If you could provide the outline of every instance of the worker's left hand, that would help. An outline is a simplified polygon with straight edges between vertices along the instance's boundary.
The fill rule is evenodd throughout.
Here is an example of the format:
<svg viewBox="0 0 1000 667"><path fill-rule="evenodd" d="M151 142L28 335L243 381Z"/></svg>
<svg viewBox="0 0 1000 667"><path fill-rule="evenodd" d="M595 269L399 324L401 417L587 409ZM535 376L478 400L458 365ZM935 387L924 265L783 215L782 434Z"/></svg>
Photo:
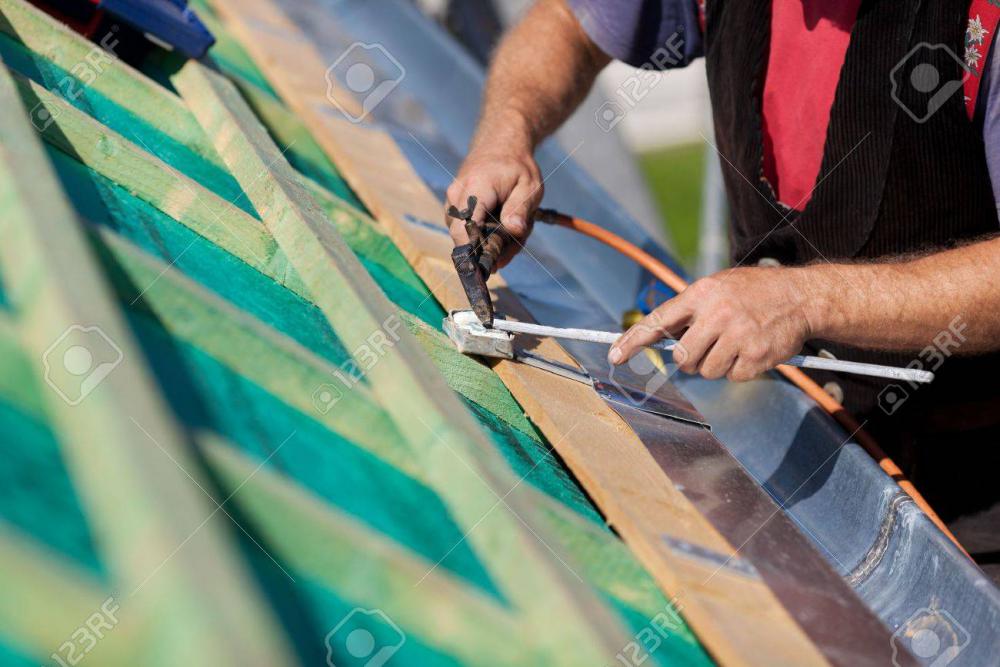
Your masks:
<svg viewBox="0 0 1000 667"><path fill-rule="evenodd" d="M814 334L807 315L808 291L805 284L806 271L795 268L754 268L731 269L696 281L677 296L663 304L626 332L609 350L608 361L616 365L624 363L644 347L664 338L679 338L680 344L674 352L674 360L680 370L713 379L725 376L734 381L747 381L798 353L804 342Z"/></svg>

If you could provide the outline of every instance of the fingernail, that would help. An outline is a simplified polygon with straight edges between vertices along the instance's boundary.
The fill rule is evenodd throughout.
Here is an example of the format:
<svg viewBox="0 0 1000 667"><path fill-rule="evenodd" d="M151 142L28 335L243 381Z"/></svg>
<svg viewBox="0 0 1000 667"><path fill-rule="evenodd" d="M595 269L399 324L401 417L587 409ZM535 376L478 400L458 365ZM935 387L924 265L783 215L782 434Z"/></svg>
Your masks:
<svg viewBox="0 0 1000 667"><path fill-rule="evenodd" d="M608 354L608 361L612 364L616 365L620 363L622 359L622 353L620 349L612 347Z"/></svg>
<svg viewBox="0 0 1000 667"><path fill-rule="evenodd" d="M525 226L524 219L520 216L512 216L508 221L507 226L517 231L521 231Z"/></svg>

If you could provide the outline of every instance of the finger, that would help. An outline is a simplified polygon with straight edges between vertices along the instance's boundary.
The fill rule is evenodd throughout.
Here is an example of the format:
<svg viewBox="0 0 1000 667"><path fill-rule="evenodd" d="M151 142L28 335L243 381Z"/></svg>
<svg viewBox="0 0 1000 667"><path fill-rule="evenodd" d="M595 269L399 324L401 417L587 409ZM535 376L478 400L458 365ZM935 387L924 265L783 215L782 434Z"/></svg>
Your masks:
<svg viewBox="0 0 1000 667"><path fill-rule="evenodd" d="M643 347L648 346L664 338L673 338L672 332L679 332L687 326L694 314L689 305L683 293L663 304L632 327L611 346L608 356L609 362L616 365L624 363L630 359Z"/></svg>
<svg viewBox="0 0 1000 667"><path fill-rule="evenodd" d="M532 229L534 222L533 218L542 197L542 187L530 181L522 181L514 189L504 204L500 215L500 219L504 227L509 233L511 237L498 262L498 267L506 266L515 255L523 248Z"/></svg>
<svg viewBox="0 0 1000 667"><path fill-rule="evenodd" d="M445 223L455 246L467 244L469 240L462 221L448 213L452 207L460 211L467 207L466 183L464 179L456 178L450 185L446 191L444 206L445 210Z"/></svg>
<svg viewBox="0 0 1000 667"><path fill-rule="evenodd" d="M466 182L457 181L450 186L447 192L446 213L446 224L448 225L449 233L455 245L462 245L470 242L463 220L448 215L447 210L451 206L463 211L468 205L469 196L477 197L477 204L472 215L472 220L480 224L486 216L486 211L494 207L499 200L497 189L481 180L471 180Z"/></svg>
<svg viewBox="0 0 1000 667"><path fill-rule="evenodd" d="M737 382L745 382L753 379L765 371L767 367L759 361L753 361L741 355L740 354L726 376L730 381Z"/></svg>
<svg viewBox="0 0 1000 667"><path fill-rule="evenodd" d="M702 361L710 349L717 341L721 333L719 328L710 323L696 321L679 340L679 345L683 350L684 354L675 354L674 358L679 370L689 374L696 373Z"/></svg>
<svg viewBox="0 0 1000 667"><path fill-rule="evenodd" d="M717 379L725 376L732 368L738 356L738 345L723 334L705 355L698 370L702 376L708 379Z"/></svg>
<svg viewBox="0 0 1000 667"><path fill-rule="evenodd" d="M500 219L505 228L516 238L522 241L526 238L530 230L530 223L542 197L543 187L536 182L526 179L521 179L504 203Z"/></svg>
<svg viewBox="0 0 1000 667"><path fill-rule="evenodd" d="M458 246L466 244L470 241L467 233L465 229L463 221L453 217L447 212L451 206L458 206L450 200L446 202L445 222L454 245Z"/></svg>
<svg viewBox="0 0 1000 667"><path fill-rule="evenodd" d="M474 182L469 189L469 194L477 197L477 204L472 216L473 221L480 225L486 220L489 215L501 202L505 194L502 190L506 188L501 184L484 183L486 182Z"/></svg>

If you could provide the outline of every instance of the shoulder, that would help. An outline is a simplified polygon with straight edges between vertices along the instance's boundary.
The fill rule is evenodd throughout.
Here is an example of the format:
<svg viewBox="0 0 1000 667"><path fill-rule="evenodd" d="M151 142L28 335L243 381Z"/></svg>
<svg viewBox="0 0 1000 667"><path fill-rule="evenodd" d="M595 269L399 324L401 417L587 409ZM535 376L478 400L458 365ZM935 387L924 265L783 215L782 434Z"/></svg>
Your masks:
<svg viewBox="0 0 1000 667"><path fill-rule="evenodd" d="M609 56L637 67L647 65L661 69L684 66L702 54L702 45L699 0L568 0L569 5L589 37Z"/></svg>

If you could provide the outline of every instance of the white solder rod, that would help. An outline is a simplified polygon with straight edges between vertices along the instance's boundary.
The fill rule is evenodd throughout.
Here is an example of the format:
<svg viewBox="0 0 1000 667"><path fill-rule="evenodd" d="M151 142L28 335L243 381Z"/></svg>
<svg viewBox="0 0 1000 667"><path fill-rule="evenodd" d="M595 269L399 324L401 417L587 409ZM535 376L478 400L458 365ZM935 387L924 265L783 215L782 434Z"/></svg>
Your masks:
<svg viewBox="0 0 1000 667"><path fill-rule="evenodd" d="M802 355L795 355L783 363L793 366L878 377L917 383L930 383L934 378L934 373L925 370L895 367ZM561 328L501 319L494 319L493 328L512 333L525 334L547 337L576 340L611 345L621 337L621 333L572 328ZM672 351L678 342L670 339L664 339L650 346L656 349Z"/></svg>

